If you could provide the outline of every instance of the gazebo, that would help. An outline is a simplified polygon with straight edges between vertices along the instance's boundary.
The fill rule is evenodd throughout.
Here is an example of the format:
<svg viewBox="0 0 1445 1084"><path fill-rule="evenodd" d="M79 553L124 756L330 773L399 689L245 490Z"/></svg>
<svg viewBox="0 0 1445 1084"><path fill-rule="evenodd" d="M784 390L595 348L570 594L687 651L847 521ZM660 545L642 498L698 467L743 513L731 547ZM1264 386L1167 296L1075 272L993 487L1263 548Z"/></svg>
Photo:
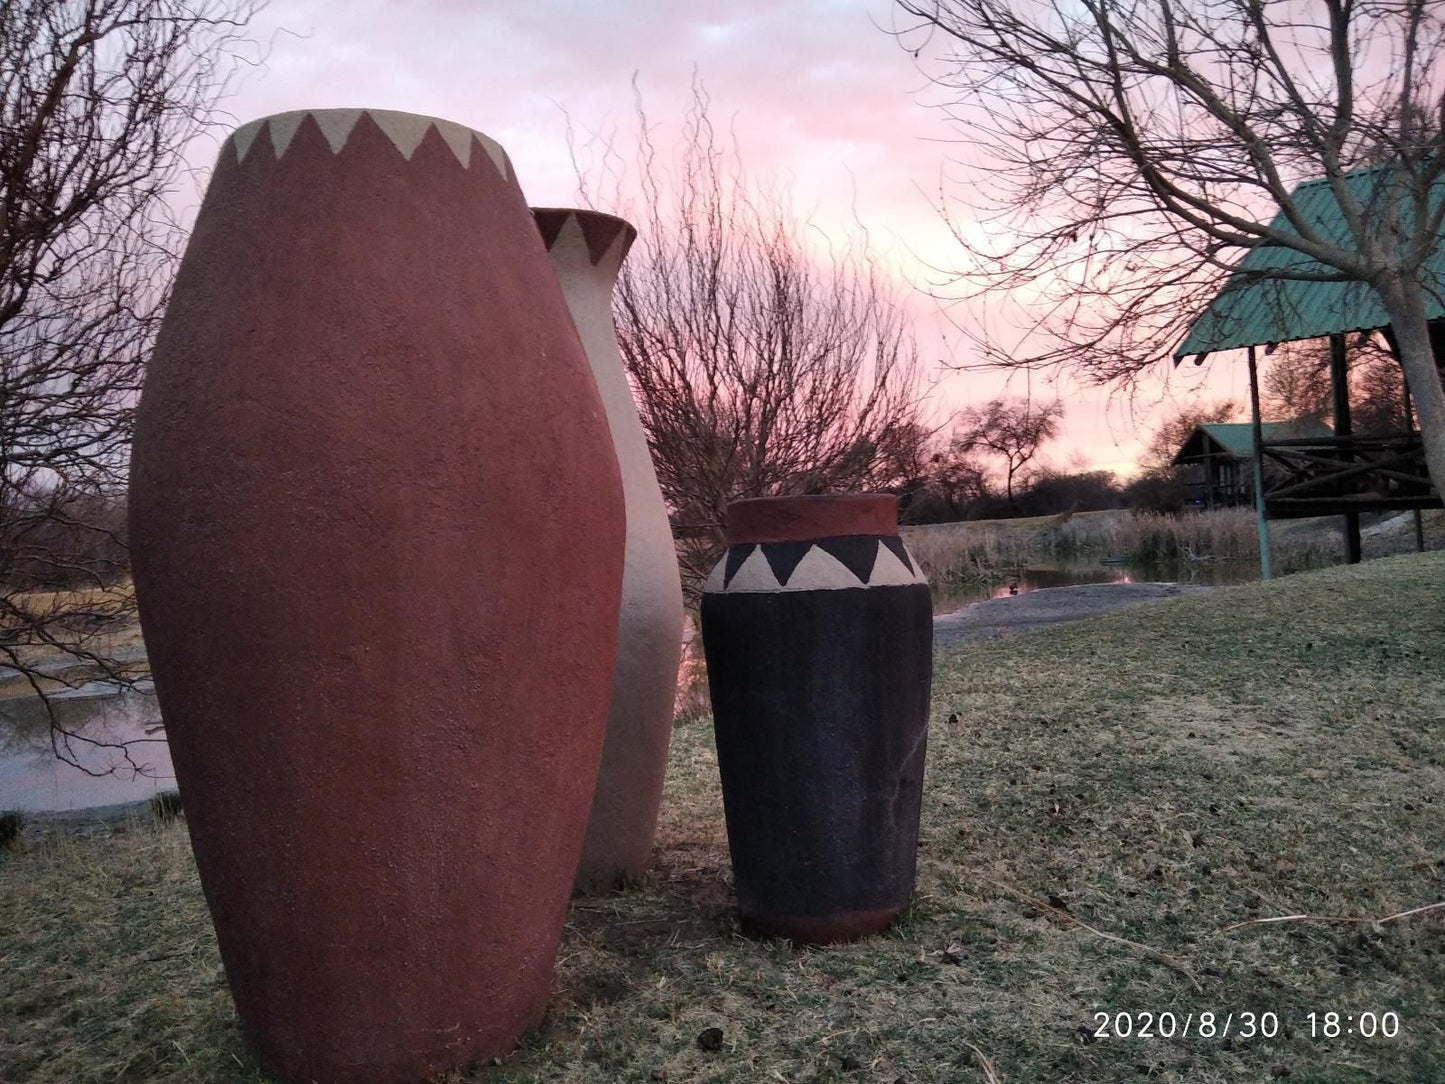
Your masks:
<svg viewBox="0 0 1445 1084"><path fill-rule="evenodd" d="M1365 283L1270 277L1281 272L1328 275L1331 271L1293 249L1263 245L1248 251L1209 306L1196 318L1174 355L1176 364L1191 356L1198 365L1210 353L1243 348L1247 351L1252 415L1250 443L1264 576L1270 576L1267 520L1340 514L1345 517L1348 560L1359 562L1361 512L1442 507L1440 494L1432 489L1419 430L1361 438L1352 434L1347 378L1346 336L1380 334L1395 349L1387 317L1374 292ZM1263 346L1270 353L1279 343L1316 338L1329 338L1333 395L1333 433L1279 437L1261 422L1256 350ZM1303 217L1320 233L1343 246L1351 245L1348 227L1327 179L1301 183L1292 195ZM1362 206L1372 207L1387 175L1387 166L1349 173L1344 179ZM1445 365L1445 311L1437 291L1426 300L1436 358ZM1427 272L1445 287L1445 244L1438 244L1427 263ZM1275 230L1294 232L1282 211L1271 224ZM1437 186L1436 199L1445 198L1444 185Z"/></svg>
<svg viewBox="0 0 1445 1084"><path fill-rule="evenodd" d="M1255 495L1251 467L1254 454L1252 423L1206 423L1198 426L1191 432L1172 461L1174 465L1194 469L1197 478L1187 478L1183 485L1185 504L1208 509L1253 503ZM1334 434L1322 423L1284 421L1261 423L1261 435L1264 443L1298 437L1329 438Z"/></svg>

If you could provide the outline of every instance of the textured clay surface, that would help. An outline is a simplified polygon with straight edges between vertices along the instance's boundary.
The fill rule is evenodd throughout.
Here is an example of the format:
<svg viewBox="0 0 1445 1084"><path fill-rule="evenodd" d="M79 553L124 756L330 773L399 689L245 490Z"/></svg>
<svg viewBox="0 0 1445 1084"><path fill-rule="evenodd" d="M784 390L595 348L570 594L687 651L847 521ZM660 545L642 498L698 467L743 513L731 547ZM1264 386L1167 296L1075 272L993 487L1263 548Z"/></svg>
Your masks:
<svg viewBox="0 0 1445 1084"><path fill-rule="evenodd" d="M726 535L730 544L813 540L824 537L856 535L897 535L897 498L888 495L867 494L863 495L828 495L747 499L730 503L726 510Z"/></svg>
<svg viewBox="0 0 1445 1084"><path fill-rule="evenodd" d="M797 944L823 945L852 941L885 930L897 917L907 902L906 897L901 905L873 911L839 911L824 917L777 915L740 916L740 926L746 935L762 938L780 938L790 940Z"/></svg>
<svg viewBox="0 0 1445 1084"><path fill-rule="evenodd" d="M611 307L613 285L636 231L621 218L585 210L534 209L536 219L594 373L607 414L622 474L627 516L627 537L615 676L602 760L575 884L583 892L608 891L644 872L650 866L673 720L684 611L676 554L668 518L639 416L616 343Z"/></svg>
<svg viewBox="0 0 1445 1084"><path fill-rule="evenodd" d="M740 914L746 925L802 943L845 940L881 929L911 898L914 880L931 678L931 613L928 587L923 585L771 593L704 594L702 619L730 849Z"/></svg>
<svg viewBox="0 0 1445 1084"><path fill-rule="evenodd" d="M403 115L335 110L250 124L223 147L149 371L134 438L131 537L142 622L206 897L244 1032L266 1066L284 1080L371 1084L410 1080L508 1050L543 1011L598 765L613 671L624 541L621 482L600 400L534 223L500 147L456 126Z"/></svg>
<svg viewBox="0 0 1445 1084"><path fill-rule="evenodd" d="M930 590L896 535L896 499L873 496L740 501L727 509L731 547L704 589L701 614L728 833L741 919L745 930L806 944L850 940L884 928L907 904L913 891L930 698L933 630Z"/></svg>

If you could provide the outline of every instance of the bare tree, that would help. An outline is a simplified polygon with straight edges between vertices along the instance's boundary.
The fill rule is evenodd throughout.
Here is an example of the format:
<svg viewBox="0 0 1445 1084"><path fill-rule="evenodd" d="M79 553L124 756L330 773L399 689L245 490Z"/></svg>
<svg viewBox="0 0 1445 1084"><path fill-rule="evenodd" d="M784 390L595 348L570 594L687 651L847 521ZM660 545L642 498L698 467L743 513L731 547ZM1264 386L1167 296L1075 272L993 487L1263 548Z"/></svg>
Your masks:
<svg viewBox="0 0 1445 1084"><path fill-rule="evenodd" d="M1145 473L1168 474L1174 469L1173 461L1187 439L1200 425L1238 421L1239 407L1231 399L1182 408L1162 421L1152 433L1139 463Z"/></svg>
<svg viewBox="0 0 1445 1084"><path fill-rule="evenodd" d="M1151 433L1140 461L1141 474L1125 488L1126 497L1132 507L1162 512L1178 512L1184 505L1184 471L1174 463L1174 458L1191 435L1200 425L1238 421L1239 408L1233 401L1224 400L1184 407L1164 419Z"/></svg>
<svg viewBox="0 0 1445 1084"><path fill-rule="evenodd" d="M964 519L993 496L989 483L987 466L977 454L959 448L954 442L928 456L921 467L909 502L904 510L904 520L910 524L952 522Z"/></svg>
<svg viewBox="0 0 1445 1084"><path fill-rule="evenodd" d="M133 677L132 659L114 649L134 617L123 534L123 500L132 414L146 357L164 305L183 236L167 200L178 188L186 145L210 127L255 0L0 0L0 469L0 662L37 692L103 675L122 682ZM52 727L56 754L76 764L75 743L90 740Z"/></svg>
<svg viewBox="0 0 1445 1084"><path fill-rule="evenodd" d="M991 221L956 231L969 255L968 280L986 291L1030 285L1038 302L1033 353L980 336L988 361L1005 366L1067 365L1093 381L1126 385L1174 351L1184 328L1246 251L1265 245L1293 255L1294 264L1269 272L1274 277L1362 283L1377 298L1395 332L1437 488L1445 477L1445 393L1429 341L1427 317L1445 298L1427 262L1438 248L1445 211L1445 142L1442 137L1445 7L1430 0L1226 0L898 0L914 24L898 31L921 52L920 33L938 44L943 68L935 81L956 96L951 109L998 184ZM1345 236L1332 236L1303 213L1293 194L1296 183L1314 179L1326 182L1344 220ZM1379 161L1373 200L1364 201L1345 175Z"/></svg>
<svg viewBox="0 0 1445 1084"><path fill-rule="evenodd" d="M1334 408L1328 340L1310 340L1285 345L1264 372L1260 382L1262 415L1267 419L1280 421L1331 422ZM1373 339L1365 341L1353 340L1347 343L1348 379L1350 385L1352 429L1355 434L1372 435L1404 432L1407 427L1403 374L1395 356Z"/></svg>
<svg viewBox="0 0 1445 1084"><path fill-rule="evenodd" d="M611 145L604 166L611 189L606 207L633 220L640 230L615 292L614 314L620 349L629 371L661 487L683 541L684 586L694 592L720 552L723 508L737 498L884 489L906 482L929 434L919 421L917 350L902 310L862 245L821 253L807 248L784 200L748 181L736 150L720 147L700 85L683 123L671 168L665 166L639 103L633 198L620 194L625 169ZM586 169L578 167L583 199L593 201Z"/></svg>
<svg viewBox="0 0 1445 1084"><path fill-rule="evenodd" d="M1040 406L1029 401L998 398L959 412L952 449L963 454L979 452L996 457L1003 465L1006 498L1011 508L1015 506L1015 483L1021 480L1021 474L1036 458L1043 445L1057 436L1064 411L1061 403L1057 401Z"/></svg>

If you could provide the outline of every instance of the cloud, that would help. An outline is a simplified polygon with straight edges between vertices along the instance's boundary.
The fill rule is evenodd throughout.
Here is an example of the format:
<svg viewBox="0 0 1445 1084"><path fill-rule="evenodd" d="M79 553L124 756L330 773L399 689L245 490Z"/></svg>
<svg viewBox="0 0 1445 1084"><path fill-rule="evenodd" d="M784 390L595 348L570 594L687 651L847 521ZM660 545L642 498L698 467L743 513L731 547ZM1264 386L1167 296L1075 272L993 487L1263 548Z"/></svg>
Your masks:
<svg viewBox="0 0 1445 1084"><path fill-rule="evenodd" d="M837 238L864 224L881 262L903 285L923 285L948 263L954 245L935 208L941 184L956 196L969 182L943 178L956 128L942 112L926 108L919 97L929 85L910 54L884 30L892 21L890 0L536 0L521 4L478 5L470 0L274 0L253 26L270 51L265 67L246 78L227 106L239 122L294 108L374 106L440 116L486 132L506 146L532 203L565 206L576 198L576 180L567 142L568 120L582 141L591 134L628 131L633 123L633 73L662 147L679 129L695 74L707 86L714 123L735 133L749 176L788 185L795 211ZM1120 459L1098 393L1086 403L1074 403L1065 427L1070 444L1108 461ZM931 300L916 293L908 302L929 359L953 348ZM971 374L946 380L939 395L942 416L950 404L996 394L1004 378Z"/></svg>

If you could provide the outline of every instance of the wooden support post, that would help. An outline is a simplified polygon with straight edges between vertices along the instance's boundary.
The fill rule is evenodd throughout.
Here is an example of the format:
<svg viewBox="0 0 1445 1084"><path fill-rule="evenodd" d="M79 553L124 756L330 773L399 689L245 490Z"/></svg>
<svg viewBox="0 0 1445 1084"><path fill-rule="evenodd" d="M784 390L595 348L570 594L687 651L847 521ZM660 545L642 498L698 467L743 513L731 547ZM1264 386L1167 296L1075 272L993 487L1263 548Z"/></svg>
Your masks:
<svg viewBox="0 0 1445 1084"><path fill-rule="evenodd" d="M1346 343L1344 334L1337 333L1330 336L1330 362L1335 436L1349 438L1352 434L1348 382ZM1347 512L1344 517L1347 558L1349 564L1361 563L1362 555L1359 512ZM1346 448L1341 451L1341 461L1351 461L1355 458L1352 450Z"/></svg>
<svg viewBox="0 0 1445 1084"><path fill-rule="evenodd" d="M1248 349L1248 366L1252 420L1252 452L1255 502L1259 540L1262 580L1272 580L1272 565L1264 488L1262 444L1262 425L1260 413L1259 390L1255 348L1251 345Z"/></svg>
<svg viewBox="0 0 1445 1084"><path fill-rule="evenodd" d="M1360 512L1352 511L1344 514L1347 563L1356 564L1362 562L1362 540L1360 522Z"/></svg>

